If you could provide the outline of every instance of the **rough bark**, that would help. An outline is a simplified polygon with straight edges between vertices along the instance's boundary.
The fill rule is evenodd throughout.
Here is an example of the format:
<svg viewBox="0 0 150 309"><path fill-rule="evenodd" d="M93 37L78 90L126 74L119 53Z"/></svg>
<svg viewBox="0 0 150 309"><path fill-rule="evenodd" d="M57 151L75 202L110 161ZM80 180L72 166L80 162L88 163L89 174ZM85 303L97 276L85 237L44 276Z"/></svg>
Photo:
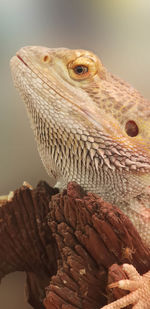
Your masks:
<svg viewBox="0 0 150 309"><path fill-rule="evenodd" d="M130 221L118 208L105 202L98 196L90 193L85 194L81 187L74 183L70 183L67 189L60 193L55 189L50 188L46 183L40 182L36 189L31 190L27 187L23 186L14 192L14 197L9 201L3 202L0 208L0 277L2 278L7 274L16 270L25 271L27 275L26 288L26 293L29 303L36 309L71 309L75 308L92 309L100 308L108 302L120 297L123 292L118 289L114 289L113 292L107 289L107 283L118 280L126 276L119 265L126 263L132 263L137 269L142 274L150 269L150 251L143 243L140 237Z"/></svg>

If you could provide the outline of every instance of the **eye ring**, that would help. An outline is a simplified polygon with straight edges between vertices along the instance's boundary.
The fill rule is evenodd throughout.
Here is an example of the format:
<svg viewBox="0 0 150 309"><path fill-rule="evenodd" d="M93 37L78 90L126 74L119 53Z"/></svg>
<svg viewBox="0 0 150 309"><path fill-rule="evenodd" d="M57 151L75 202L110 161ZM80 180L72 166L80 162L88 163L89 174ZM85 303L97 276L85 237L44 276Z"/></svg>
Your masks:
<svg viewBox="0 0 150 309"><path fill-rule="evenodd" d="M86 56L80 56L69 62L67 66L70 77L74 80L80 81L85 80L92 77L97 73L98 67L97 63L93 58Z"/></svg>
<svg viewBox="0 0 150 309"><path fill-rule="evenodd" d="M139 130L138 126L134 120L128 120L125 125L125 130L128 136L132 137L136 137L138 135L139 131Z"/></svg>

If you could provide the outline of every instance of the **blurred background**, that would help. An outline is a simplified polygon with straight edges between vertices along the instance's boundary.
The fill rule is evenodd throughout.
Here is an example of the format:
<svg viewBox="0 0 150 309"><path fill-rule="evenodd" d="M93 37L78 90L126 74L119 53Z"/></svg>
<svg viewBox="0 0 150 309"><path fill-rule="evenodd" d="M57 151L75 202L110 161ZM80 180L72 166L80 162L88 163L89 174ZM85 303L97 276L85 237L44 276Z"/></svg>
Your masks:
<svg viewBox="0 0 150 309"><path fill-rule="evenodd" d="M80 48L92 50L97 54L108 69L110 71L132 84L136 88L146 97L150 99L150 87L149 83L150 77L150 0L144 0L78 0L0 0L0 194L4 194L21 186L22 182L25 180L35 186L40 179L46 180L51 183L43 167L37 152L32 132L29 125L24 105L12 84L9 66L9 60L19 48L25 45L41 45L51 47L59 47ZM0 308L7 309L27 309L32 308L25 302L23 289L24 283L24 274L20 273L15 273L7 276L2 282L0 288Z"/></svg>

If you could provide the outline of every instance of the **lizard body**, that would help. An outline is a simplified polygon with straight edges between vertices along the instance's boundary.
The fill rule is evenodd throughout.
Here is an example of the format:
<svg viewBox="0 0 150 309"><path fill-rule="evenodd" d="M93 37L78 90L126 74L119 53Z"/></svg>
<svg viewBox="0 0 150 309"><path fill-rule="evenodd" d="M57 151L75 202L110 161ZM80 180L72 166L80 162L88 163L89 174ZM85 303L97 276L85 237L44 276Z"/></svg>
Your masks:
<svg viewBox="0 0 150 309"><path fill-rule="evenodd" d="M150 102L144 99L139 92L132 87L108 72L96 55L91 52L83 50L71 50L63 48L53 49L37 46L21 48L11 60L12 75L14 82L25 102L41 158L48 174L55 177L61 188L65 187L69 181L76 181L85 189L99 194L105 200L115 204L123 210L132 220L144 241L150 246L149 211L150 204L149 200L150 194L149 190L150 180Z"/></svg>

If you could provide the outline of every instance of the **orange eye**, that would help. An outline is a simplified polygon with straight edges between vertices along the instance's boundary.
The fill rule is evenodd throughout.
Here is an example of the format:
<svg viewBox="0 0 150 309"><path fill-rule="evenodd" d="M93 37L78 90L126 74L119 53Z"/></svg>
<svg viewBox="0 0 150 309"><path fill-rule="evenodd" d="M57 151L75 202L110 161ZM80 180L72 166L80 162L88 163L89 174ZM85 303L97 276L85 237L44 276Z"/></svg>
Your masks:
<svg viewBox="0 0 150 309"><path fill-rule="evenodd" d="M92 58L85 56L81 56L68 63L68 70L69 74L72 79L80 81L80 80L84 80L95 75L97 72L98 68L97 64Z"/></svg>
<svg viewBox="0 0 150 309"><path fill-rule="evenodd" d="M128 136L133 137L137 136L139 132L139 129L135 121L131 120L130 120L126 123L125 128L125 130Z"/></svg>

